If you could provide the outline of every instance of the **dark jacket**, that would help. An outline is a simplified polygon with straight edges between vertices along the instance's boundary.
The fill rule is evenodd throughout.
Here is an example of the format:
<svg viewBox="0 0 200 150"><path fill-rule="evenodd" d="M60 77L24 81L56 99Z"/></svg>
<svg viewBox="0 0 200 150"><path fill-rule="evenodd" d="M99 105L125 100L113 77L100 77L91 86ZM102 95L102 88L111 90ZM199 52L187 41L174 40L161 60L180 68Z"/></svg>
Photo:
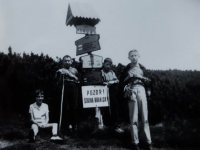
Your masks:
<svg viewBox="0 0 200 150"><path fill-rule="evenodd" d="M123 70L123 71L120 77L119 83L119 87L121 96L123 95L123 91L126 84L127 85L130 81L132 79L124 81L127 76L128 76L128 72L130 68L130 62ZM143 72L144 77L150 78L149 77L146 69L143 65L139 64L140 68ZM151 82L145 82L144 85L146 91L148 90L152 90L152 86Z"/></svg>

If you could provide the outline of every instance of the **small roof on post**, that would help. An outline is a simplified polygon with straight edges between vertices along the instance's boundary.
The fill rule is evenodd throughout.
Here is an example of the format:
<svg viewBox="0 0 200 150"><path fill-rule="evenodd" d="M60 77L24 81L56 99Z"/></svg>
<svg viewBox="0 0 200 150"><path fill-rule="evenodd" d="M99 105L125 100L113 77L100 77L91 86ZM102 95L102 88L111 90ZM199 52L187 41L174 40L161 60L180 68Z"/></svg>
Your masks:
<svg viewBox="0 0 200 150"><path fill-rule="evenodd" d="M94 26L99 23L100 19L97 14L96 12L89 4L85 3L70 3L68 6L68 10L67 14L66 23L67 27L69 24L70 26L75 25L73 26L81 25L85 25L83 24L87 25Z"/></svg>

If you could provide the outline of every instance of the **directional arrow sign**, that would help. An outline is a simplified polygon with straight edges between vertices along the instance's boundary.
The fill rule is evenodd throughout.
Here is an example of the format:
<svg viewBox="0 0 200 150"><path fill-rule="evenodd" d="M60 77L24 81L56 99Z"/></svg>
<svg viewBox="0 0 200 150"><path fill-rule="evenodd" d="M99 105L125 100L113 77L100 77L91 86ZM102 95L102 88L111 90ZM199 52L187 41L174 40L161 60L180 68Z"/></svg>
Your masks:
<svg viewBox="0 0 200 150"><path fill-rule="evenodd" d="M95 35L88 35L76 41L75 40L75 44L77 47L76 56L79 55L94 51L99 50L100 50L100 47L99 42L100 36L97 34L93 34Z"/></svg>

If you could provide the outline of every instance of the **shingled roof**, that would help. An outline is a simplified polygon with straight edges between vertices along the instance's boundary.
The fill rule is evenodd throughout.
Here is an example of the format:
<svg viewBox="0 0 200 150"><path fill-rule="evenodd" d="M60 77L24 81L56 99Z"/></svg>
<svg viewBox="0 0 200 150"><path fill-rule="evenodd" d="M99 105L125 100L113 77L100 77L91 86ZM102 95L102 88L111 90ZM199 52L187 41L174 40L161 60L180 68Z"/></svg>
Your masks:
<svg viewBox="0 0 200 150"><path fill-rule="evenodd" d="M71 3L68 5L68 9L66 21L66 25L71 25L69 26L75 25L73 26L85 24L87 25L94 26L99 23L100 19L97 13L96 12L89 4L85 3Z"/></svg>

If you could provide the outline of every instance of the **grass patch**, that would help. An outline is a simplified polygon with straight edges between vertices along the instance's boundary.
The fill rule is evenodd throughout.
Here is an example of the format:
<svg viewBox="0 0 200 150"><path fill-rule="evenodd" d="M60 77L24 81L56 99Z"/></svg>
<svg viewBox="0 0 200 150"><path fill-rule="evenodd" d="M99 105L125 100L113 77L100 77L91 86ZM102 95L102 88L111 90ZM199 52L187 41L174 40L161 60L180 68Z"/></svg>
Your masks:
<svg viewBox="0 0 200 150"><path fill-rule="evenodd" d="M121 125L125 132L120 134L115 132L113 128L108 128L101 130L96 128L97 124L96 120L93 118L89 118L82 122L81 122L79 127L74 133L62 129L61 136L64 140L64 142L59 144L57 143L52 143L50 140L51 134L51 130L39 132L38 136L36 138L36 143L32 144L27 143L28 141L28 134L29 128L25 124L26 120L23 116L15 115L9 118L1 118L0 121L1 122L0 127L0 149L13 150L18 149L22 150L28 149L32 150L47 149L51 150L58 149L62 150L63 149L86 150L103 149L101 150L123 149L125 150L130 148L131 136L130 138L129 126L126 122ZM161 149L165 150L170 149L181 149L186 148L195 150L198 146L199 133L199 129L195 126L194 122L189 122L181 126L176 125L178 124L168 122L168 123L152 126L150 128L152 140L154 144L155 149ZM144 144L144 135L139 131L140 143L141 149ZM182 130L186 128L188 130Z"/></svg>

